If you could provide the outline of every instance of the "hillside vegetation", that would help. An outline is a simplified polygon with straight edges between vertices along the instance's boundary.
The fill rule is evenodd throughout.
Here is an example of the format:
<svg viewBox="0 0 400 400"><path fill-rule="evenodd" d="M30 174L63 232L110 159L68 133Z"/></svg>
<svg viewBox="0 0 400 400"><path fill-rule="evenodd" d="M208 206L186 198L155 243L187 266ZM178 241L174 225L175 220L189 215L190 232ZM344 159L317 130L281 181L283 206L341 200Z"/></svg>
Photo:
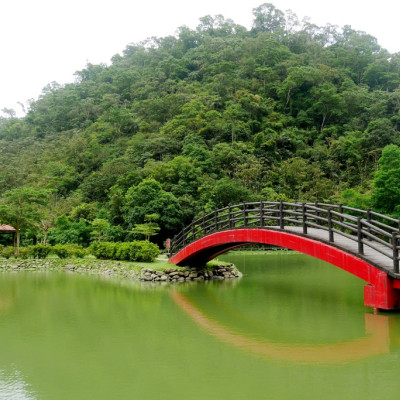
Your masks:
<svg viewBox="0 0 400 400"><path fill-rule="evenodd" d="M26 241L45 238L52 243L70 243L87 244L92 240L127 240L138 236L137 225L155 224L162 228L152 240L161 241L171 236L194 218L219 207L243 201L281 199L311 201L344 202L362 207L371 206L382 212L399 215L400 181L399 127L400 121L400 53L392 54L381 48L374 37L346 26L341 29L331 25L319 27L306 21L298 22L296 15L290 12L284 13L268 3L253 10L253 27L250 31L221 16L204 16L195 30L180 26L175 36L152 38L142 43L128 45L122 55L115 55L110 66L89 64L81 71L76 72L76 82L62 86L50 83L37 101L32 101L27 115L19 120L11 110L3 110L9 116L0 119L0 191L3 201L0 211L0 221L10 222L10 206L23 192L29 207L27 220L20 225Z"/></svg>

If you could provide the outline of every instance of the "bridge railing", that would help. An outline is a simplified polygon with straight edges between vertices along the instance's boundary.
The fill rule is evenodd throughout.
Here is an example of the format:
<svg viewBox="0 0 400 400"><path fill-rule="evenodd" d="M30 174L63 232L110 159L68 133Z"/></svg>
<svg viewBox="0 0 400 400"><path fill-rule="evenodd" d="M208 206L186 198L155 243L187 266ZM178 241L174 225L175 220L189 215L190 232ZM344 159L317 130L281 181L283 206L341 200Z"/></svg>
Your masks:
<svg viewBox="0 0 400 400"><path fill-rule="evenodd" d="M399 273L399 255L400 221L396 219L375 212L369 209L363 210L345 206L322 203L280 202L262 201L258 202L246 202L221 208L203 216L181 230L174 238L171 243L171 253L175 254L187 245L203 237L213 233L225 230L256 227L261 228L270 228L283 230L288 227L297 227L303 235L309 235L309 228L314 228L328 231L328 240L333 243L337 235L345 237L358 243L358 251L359 255L364 255L364 246L368 246L393 260L393 269L395 273Z"/></svg>

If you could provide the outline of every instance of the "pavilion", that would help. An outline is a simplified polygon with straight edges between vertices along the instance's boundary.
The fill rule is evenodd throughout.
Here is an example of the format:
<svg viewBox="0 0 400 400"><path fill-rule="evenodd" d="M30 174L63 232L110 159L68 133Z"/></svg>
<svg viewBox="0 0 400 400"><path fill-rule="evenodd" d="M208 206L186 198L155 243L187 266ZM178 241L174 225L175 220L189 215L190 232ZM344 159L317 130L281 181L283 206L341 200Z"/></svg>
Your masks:
<svg viewBox="0 0 400 400"><path fill-rule="evenodd" d="M0 224L0 235L4 234L8 234L12 235L12 241L14 248L16 244L16 229L10 225Z"/></svg>

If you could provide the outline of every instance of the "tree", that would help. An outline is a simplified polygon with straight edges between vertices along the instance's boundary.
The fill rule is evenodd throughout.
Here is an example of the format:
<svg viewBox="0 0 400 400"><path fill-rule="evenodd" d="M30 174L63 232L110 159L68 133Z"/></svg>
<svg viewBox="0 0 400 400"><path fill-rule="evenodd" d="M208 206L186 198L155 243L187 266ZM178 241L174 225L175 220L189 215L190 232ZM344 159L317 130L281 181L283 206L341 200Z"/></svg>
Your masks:
<svg viewBox="0 0 400 400"><path fill-rule="evenodd" d="M244 201L249 200L250 194L249 190L243 187L242 186L239 181L231 179L225 177L208 185L201 188L202 195L202 199L205 203L205 209L210 210L216 208L221 208L226 206L235 204L240 203Z"/></svg>
<svg viewBox="0 0 400 400"><path fill-rule="evenodd" d="M86 246L90 244L90 235L92 231L92 227L86 221L82 219L78 222L72 222L66 215L62 215L56 219L55 223L55 227L50 229L48 235L48 239L49 243L54 244L78 244Z"/></svg>
<svg viewBox="0 0 400 400"><path fill-rule="evenodd" d="M40 217L40 221L36 225L43 233L42 243L46 245L47 243L47 238L49 230L54 227L56 219L61 215L65 213L70 210L71 206L69 201L64 198L59 198L56 194L52 194L50 197L48 202L44 205L39 206Z"/></svg>
<svg viewBox="0 0 400 400"><path fill-rule="evenodd" d="M376 173L374 179L374 187L372 199L373 201L374 207L382 212L389 213L396 212L397 215L400 211L400 148L395 145L388 145L383 149L382 156L379 160L379 169Z"/></svg>
<svg viewBox="0 0 400 400"><path fill-rule="evenodd" d="M42 215L38 206L47 204L50 191L48 190L39 190L29 187L22 187L10 190L4 193L0 200L0 217L1 221L11 225L16 229L16 239L17 253L19 248L21 232L38 224Z"/></svg>
<svg viewBox="0 0 400 400"><path fill-rule="evenodd" d="M330 118L335 117L339 117L342 115L344 107L344 102L341 96L337 92L333 84L324 83L322 86L314 88L310 91L315 100L314 104L312 106L309 110L317 116L320 122L320 132L322 132L326 124Z"/></svg>
<svg viewBox="0 0 400 400"><path fill-rule="evenodd" d="M4 108L0 111L4 114L8 116L8 118L14 118L16 117L16 113L15 110L8 108Z"/></svg>
<svg viewBox="0 0 400 400"><path fill-rule="evenodd" d="M159 214L159 222L161 230L173 231L179 228L182 224L182 213L177 199L172 193L164 191L159 182L153 179L145 179L138 185L132 187L126 192L123 210L126 223L132 228L137 224L144 223L146 215L155 214Z"/></svg>
<svg viewBox="0 0 400 400"><path fill-rule="evenodd" d="M106 219L101 218L97 218L92 221L91 226L93 230L90 233L92 237L99 242L105 240L107 237L106 233L109 228L110 228L110 224L108 220Z"/></svg>
<svg viewBox="0 0 400 400"><path fill-rule="evenodd" d="M280 10L276 8L273 4L269 3L264 3L258 7L253 9L254 20L253 21L253 27L255 31L260 32L267 32L271 33L284 30L286 22L284 13Z"/></svg>
<svg viewBox="0 0 400 400"><path fill-rule="evenodd" d="M159 214L148 214L150 215L146 215L144 219L145 219L146 223L142 224L135 224L135 226L132 232L136 234L139 234L145 236L145 240L150 241L150 237L153 236L157 235L160 230L160 228L156 222L159 218Z"/></svg>

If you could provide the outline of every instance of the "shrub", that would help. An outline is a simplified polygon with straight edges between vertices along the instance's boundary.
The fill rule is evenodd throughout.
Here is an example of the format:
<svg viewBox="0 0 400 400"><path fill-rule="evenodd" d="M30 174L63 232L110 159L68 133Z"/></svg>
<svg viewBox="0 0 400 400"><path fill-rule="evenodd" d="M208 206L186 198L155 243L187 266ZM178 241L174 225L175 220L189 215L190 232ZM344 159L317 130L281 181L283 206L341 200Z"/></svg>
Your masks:
<svg viewBox="0 0 400 400"><path fill-rule="evenodd" d="M131 259L131 250L132 244L130 243L118 243L116 247L115 258L117 260L126 261L130 261Z"/></svg>
<svg viewBox="0 0 400 400"><path fill-rule="evenodd" d="M90 248L91 253L97 258L102 259L115 259L116 247L116 243L110 242L93 242Z"/></svg>
<svg viewBox="0 0 400 400"><path fill-rule="evenodd" d="M1 252L1 254L4 258L9 259L10 257L15 255L14 247L10 246L6 247L4 247Z"/></svg>
<svg viewBox="0 0 400 400"><path fill-rule="evenodd" d="M152 262L160 254L160 250L156 244L146 241L133 241L130 256L131 261Z"/></svg>
<svg viewBox="0 0 400 400"><path fill-rule="evenodd" d="M69 245L70 251L73 257L82 258L84 258L88 253L88 251L81 246L79 245Z"/></svg>
<svg viewBox="0 0 400 400"><path fill-rule="evenodd" d="M28 249L28 255L32 256L33 258L42 259L46 258L48 256L52 249L52 247L48 245L40 244L36 244L38 245L29 246Z"/></svg>
<svg viewBox="0 0 400 400"><path fill-rule="evenodd" d="M20 247L18 251L18 258L25 259L29 258L31 255L31 251L29 247Z"/></svg>
<svg viewBox="0 0 400 400"><path fill-rule="evenodd" d="M65 244L63 245L59 244L54 246L53 246L52 250L59 258L64 259L68 257L72 257L83 258L87 255L87 250L81 247L83 246L76 244Z"/></svg>
<svg viewBox="0 0 400 400"><path fill-rule="evenodd" d="M58 245L53 246L52 251L55 254L61 259L64 259L70 256L71 256L71 254L70 249L68 245L56 244Z"/></svg>
<svg viewBox="0 0 400 400"><path fill-rule="evenodd" d="M100 259L105 259L127 261L134 261L151 262L160 254L160 250L156 244L146 241L132 241L134 242L124 243L100 242L92 243L90 250L93 255Z"/></svg>

